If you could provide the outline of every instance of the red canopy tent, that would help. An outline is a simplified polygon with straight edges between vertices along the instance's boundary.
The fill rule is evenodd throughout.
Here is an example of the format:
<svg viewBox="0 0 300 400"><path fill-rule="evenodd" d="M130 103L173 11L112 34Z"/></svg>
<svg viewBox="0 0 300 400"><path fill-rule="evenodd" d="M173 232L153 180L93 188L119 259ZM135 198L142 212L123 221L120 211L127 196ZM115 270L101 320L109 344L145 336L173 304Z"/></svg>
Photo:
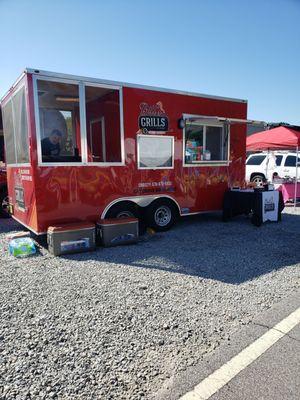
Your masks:
<svg viewBox="0 0 300 400"><path fill-rule="evenodd" d="M297 188L298 178L298 153L300 146L300 132L283 126L281 126L276 128L257 133L247 137L246 146L247 151L267 150L282 149L295 149L296 153L296 171L295 188L294 203L296 207Z"/></svg>
<svg viewBox="0 0 300 400"><path fill-rule="evenodd" d="M280 149L293 149L297 150L300 146L300 132L283 126L275 128L254 134L248 137L247 138L246 147L248 151Z"/></svg>

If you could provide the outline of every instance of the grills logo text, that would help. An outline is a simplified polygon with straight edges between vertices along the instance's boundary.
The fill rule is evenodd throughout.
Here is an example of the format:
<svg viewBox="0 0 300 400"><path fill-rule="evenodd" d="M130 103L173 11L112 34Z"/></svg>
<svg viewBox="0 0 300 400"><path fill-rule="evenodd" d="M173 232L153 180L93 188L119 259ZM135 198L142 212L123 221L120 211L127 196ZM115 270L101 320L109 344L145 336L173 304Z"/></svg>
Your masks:
<svg viewBox="0 0 300 400"><path fill-rule="evenodd" d="M168 118L164 110L161 102L157 102L156 104L152 105L145 103L140 103L140 113L138 121L139 125L139 128L142 133L157 132L164 132L168 131Z"/></svg>

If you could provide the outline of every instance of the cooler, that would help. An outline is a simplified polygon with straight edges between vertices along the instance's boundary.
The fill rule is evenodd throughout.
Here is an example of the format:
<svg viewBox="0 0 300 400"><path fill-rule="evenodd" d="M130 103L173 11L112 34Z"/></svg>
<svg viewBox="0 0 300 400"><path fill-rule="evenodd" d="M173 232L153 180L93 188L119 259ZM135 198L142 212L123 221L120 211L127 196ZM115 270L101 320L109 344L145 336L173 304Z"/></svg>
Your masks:
<svg viewBox="0 0 300 400"><path fill-rule="evenodd" d="M82 222L83 223L77 223L54 226L49 227L47 231L47 236L48 248L51 253L56 256L61 255L80 252L90 251L95 249L95 226L94 224Z"/></svg>
<svg viewBox="0 0 300 400"><path fill-rule="evenodd" d="M113 218L115 219L107 219L99 220L96 226L97 238L99 241L99 243L106 247L108 247L133 243L137 243L139 234L138 227L139 221L135 218L123 218L119 219Z"/></svg>

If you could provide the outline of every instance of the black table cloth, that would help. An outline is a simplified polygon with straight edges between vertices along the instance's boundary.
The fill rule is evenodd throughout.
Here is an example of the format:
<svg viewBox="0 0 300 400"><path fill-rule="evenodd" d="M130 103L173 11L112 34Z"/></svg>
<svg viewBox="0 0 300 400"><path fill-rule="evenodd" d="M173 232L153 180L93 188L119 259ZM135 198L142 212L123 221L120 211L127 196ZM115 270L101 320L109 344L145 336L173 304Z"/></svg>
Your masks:
<svg viewBox="0 0 300 400"><path fill-rule="evenodd" d="M263 204L262 195L263 191L255 190L252 191L248 190L230 190L225 193L223 203L223 221L227 221L231 218L238 215L247 215L251 214L251 222L256 226L260 226L263 222ZM281 213L284 208L283 196L281 192L279 192L278 217L277 221L281 221Z"/></svg>

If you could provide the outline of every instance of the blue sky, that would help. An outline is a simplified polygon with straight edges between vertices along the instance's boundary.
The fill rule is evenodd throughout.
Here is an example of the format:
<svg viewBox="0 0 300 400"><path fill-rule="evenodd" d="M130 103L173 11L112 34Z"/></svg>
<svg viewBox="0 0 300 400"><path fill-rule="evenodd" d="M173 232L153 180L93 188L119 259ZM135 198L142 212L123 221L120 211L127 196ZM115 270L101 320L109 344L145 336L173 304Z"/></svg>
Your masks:
<svg viewBox="0 0 300 400"><path fill-rule="evenodd" d="M269 121L283 121L300 126L300 0L147 0L50 0L0 0L0 27L1 31L0 48L0 97L9 88L26 66L53 71L191 91L216 95L248 99L248 118Z"/></svg>

